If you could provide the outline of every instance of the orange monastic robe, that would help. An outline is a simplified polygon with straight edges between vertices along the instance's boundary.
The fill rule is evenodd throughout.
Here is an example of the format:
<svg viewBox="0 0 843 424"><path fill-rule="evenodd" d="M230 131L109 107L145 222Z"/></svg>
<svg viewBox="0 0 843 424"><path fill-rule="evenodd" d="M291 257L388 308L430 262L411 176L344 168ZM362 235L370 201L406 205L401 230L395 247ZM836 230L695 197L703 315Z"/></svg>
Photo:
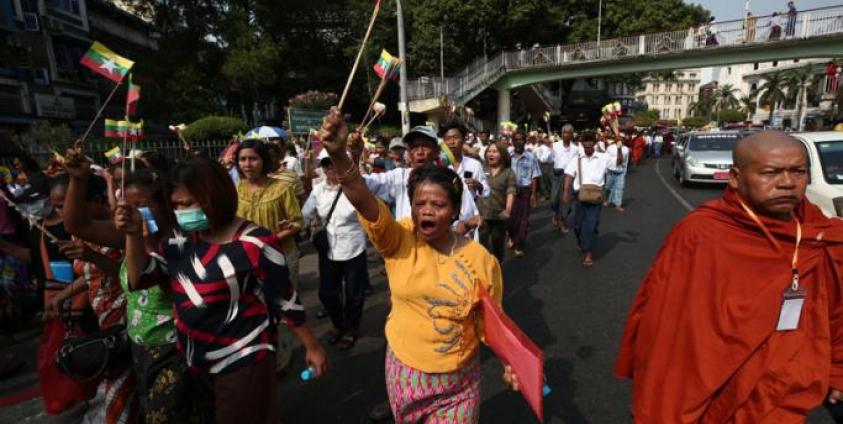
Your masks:
<svg viewBox="0 0 843 424"><path fill-rule="evenodd" d="M783 249L780 253L741 207L736 193L728 188L723 198L706 203L677 224L666 240L633 302L615 369L616 375L633 379L633 413L636 423L771 423L782 424L803 422L808 411L822 403L830 386L843 389L843 291L840 286L843 266L843 221L826 218L816 206L804 201L797 210L803 233L798 262L802 286L808 290L798 327L795 331L775 331L784 290L791 284L791 259L795 245L796 223L761 218Z"/></svg>

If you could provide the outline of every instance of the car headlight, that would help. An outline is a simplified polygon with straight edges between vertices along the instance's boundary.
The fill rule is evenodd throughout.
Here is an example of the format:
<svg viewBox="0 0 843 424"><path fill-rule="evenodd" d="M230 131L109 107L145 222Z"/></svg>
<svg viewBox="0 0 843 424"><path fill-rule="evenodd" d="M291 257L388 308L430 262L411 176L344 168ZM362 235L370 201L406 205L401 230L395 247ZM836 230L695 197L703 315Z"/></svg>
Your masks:
<svg viewBox="0 0 843 424"><path fill-rule="evenodd" d="M698 161L692 157L688 157L687 156L686 161L689 166L696 167L699 165Z"/></svg>
<svg viewBox="0 0 843 424"><path fill-rule="evenodd" d="M833 199L832 198L833 205L837 216L839 217L843 217L843 197L838 197Z"/></svg>

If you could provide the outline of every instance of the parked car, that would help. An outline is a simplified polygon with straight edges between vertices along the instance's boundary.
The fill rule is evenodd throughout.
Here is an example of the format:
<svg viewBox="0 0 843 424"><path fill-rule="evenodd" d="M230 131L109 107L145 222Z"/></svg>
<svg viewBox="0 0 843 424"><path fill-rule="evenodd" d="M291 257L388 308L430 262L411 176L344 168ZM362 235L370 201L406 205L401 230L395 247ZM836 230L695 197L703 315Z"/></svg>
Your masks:
<svg viewBox="0 0 843 424"><path fill-rule="evenodd" d="M729 178L729 171L732 165L732 150L736 144L743 136L739 131L720 131L716 132L692 132L684 134L675 142L673 153L673 174L683 186L689 183L726 183Z"/></svg>
<svg viewBox="0 0 843 424"><path fill-rule="evenodd" d="M808 200L820 207L826 215L833 217L843 217L843 132L828 131L830 132L793 133L794 137L801 141L806 149L809 162L809 182L806 193Z"/></svg>

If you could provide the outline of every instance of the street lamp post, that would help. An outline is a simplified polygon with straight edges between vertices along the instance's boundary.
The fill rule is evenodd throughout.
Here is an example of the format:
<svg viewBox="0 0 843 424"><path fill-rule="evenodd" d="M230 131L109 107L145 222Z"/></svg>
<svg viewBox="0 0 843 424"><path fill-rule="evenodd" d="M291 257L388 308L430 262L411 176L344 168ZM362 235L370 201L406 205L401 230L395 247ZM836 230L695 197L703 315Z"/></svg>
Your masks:
<svg viewBox="0 0 843 424"><path fill-rule="evenodd" d="M399 56L401 59L399 79L401 110L401 118L402 134L405 135L409 132L410 127L408 98L407 91L407 62L404 25L402 0L396 0L396 11L397 19Z"/></svg>

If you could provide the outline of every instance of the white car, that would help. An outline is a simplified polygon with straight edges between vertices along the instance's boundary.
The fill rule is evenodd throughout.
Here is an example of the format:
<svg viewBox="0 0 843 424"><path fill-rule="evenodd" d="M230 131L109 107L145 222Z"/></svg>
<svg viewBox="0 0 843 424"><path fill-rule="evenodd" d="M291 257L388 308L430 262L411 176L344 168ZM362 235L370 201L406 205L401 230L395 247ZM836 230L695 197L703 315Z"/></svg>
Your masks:
<svg viewBox="0 0 843 424"><path fill-rule="evenodd" d="M717 183L724 184L729 180L729 171L732 166L732 150L737 142L742 138L742 134L734 131L718 131L716 132L692 132L682 135L674 146L673 157L673 174L683 186L689 183Z"/></svg>
<svg viewBox="0 0 843 424"><path fill-rule="evenodd" d="M825 214L831 217L843 217L843 132L824 132L798 133L790 134L801 141L806 149L809 162L809 184L807 188L807 198L813 203L820 207Z"/></svg>

